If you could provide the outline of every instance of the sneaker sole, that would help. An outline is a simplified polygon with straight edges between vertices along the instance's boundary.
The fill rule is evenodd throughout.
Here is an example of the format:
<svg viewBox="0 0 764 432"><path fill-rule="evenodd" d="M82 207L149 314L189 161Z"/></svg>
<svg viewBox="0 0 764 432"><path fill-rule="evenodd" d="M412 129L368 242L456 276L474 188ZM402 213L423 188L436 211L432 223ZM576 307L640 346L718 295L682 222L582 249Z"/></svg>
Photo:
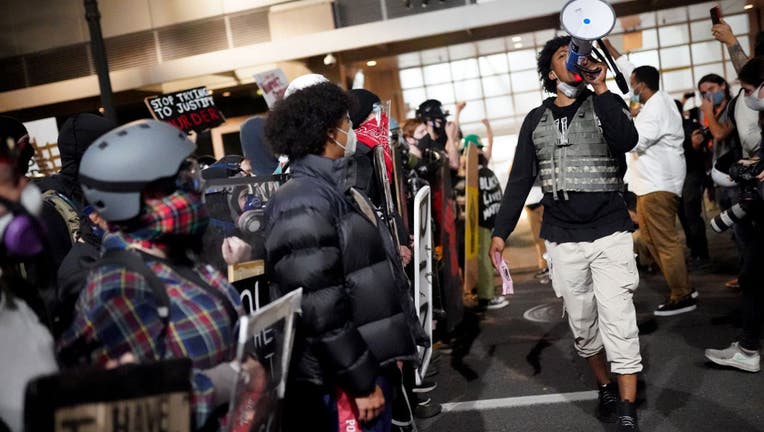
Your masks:
<svg viewBox="0 0 764 432"><path fill-rule="evenodd" d="M667 311L654 311L654 315L657 316L673 316L693 311L697 309L697 305L690 305L692 306L687 306L683 308Z"/></svg>
<svg viewBox="0 0 764 432"><path fill-rule="evenodd" d="M437 384L434 384L434 385L426 387L414 387L412 390L413 393L428 393L432 391L437 388Z"/></svg>
<svg viewBox="0 0 764 432"><path fill-rule="evenodd" d="M718 365L732 367L743 371L752 373L756 373L760 371L760 367L748 367L742 364L728 360L722 359L716 359L712 358L705 354L705 356L708 360Z"/></svg>

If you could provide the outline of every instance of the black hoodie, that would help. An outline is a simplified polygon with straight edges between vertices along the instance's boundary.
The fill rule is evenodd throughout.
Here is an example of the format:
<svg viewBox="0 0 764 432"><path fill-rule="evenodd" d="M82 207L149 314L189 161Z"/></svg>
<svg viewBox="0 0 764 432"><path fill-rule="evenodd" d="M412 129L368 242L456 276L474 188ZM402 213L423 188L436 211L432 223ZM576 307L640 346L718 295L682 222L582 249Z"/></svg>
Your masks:
<svg viewBox="0 0 764 432"><path fill-rule="evenodd" d="M61 127L58 139L58 147L61 158L61 169L58 174L42 179L37 183L41 191L54 190L70 199L76 205L81 207L85 204L78 178L78 174L80 162L85 151L97 138L116 127L112 121L98 115L87 113L81 113L68 118Z"/></svg>

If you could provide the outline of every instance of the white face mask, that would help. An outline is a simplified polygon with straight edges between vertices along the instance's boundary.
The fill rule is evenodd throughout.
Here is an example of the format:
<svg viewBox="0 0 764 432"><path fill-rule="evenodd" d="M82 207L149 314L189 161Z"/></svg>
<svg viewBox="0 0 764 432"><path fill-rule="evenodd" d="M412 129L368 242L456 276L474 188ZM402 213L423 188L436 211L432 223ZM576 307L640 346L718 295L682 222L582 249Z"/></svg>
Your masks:
<svg viewBox="0 0 764 432"><path fill-rule="evenodd" d="M582 91L585 87L584 82L576 86L560 81L558 81L557 88L567 97L572 99L577 97Z"/></svg>
<svg viewBox="0 0 764 432"><path fill-rule="evenodd" d="M758 96L762 86L760 86L749 96L745 96L744 101L747 107L753 110L758 111L764 111L764 100Z"/></svg>
<svg viewBox="0 0 764 432"><path fill-rule="evenodd" d="M347 135L347 140L345 145L340 144L337 140L333 140L337 145L344 149L344 157L349 157L355 154L356 150L357 142L357 138L354 130L350 125L348 131L337 128L336 129L341 132Z"/></svg>
<svg viewBox="0 0 764 432"><path fill-rule="evenodd" d="M38 187L33 184L29 184L24 187L20 197L20 204L31 214L36 217L39 217L41 212L43 202L41 193Z"/></svg>

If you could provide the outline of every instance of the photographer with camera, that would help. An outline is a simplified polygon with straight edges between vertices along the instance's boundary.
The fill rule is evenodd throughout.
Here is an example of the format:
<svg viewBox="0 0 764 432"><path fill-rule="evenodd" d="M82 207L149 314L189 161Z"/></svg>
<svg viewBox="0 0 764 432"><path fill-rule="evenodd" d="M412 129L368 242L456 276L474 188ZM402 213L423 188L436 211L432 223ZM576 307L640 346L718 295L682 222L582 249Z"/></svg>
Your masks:
<svg viewBox="0 0 764 432"><path fill-rule="evenodd" d="M702 102L700 106L700 124L704 126L695 135L694 139L699 139L697 135L701 134L706 145L710 145L711 153L711 177L716 188L715 195L715 200L721 209L725 210L730 208L737 200L738 186L724 173L717 169L717 163L720 158L731 151L741 148L740 141L734 122L736 100L731 97L728 83L721 76L714 74L709 74L702 77L698 83L698 89L702 98ZM724 283L729 289L738 287L737 278ZM742 245L737 235L733 235L739 255L742 253ZM738 159L743 155L737 154L728 156Z"/></svg>
<svg viewBox="0 0 764 432"><path fill-rule="evenodd" d="M741 300L742 330L740 338L725 349L720 350L710 349L705 350L705 358L717 364L733 367L748 372L758 372L760 368L760 357L759 353L762 321L764 317L764 275L760 268L764 261L764 203L763 199L764 163L761 159L761 149L756 154L748 153L745 159L737 160L729 166L728 175L738 184L739 200L729 211L723 213L712 221L712 226L720 228L734 224L736 236L742 244L741 252L742 262L739 281L742 292ZM748 107L759 112L760 126L764 104L764 96L761 89L764 84L764 57L756 57L741 67L739 78L744 91L745 102Z"/></svg>

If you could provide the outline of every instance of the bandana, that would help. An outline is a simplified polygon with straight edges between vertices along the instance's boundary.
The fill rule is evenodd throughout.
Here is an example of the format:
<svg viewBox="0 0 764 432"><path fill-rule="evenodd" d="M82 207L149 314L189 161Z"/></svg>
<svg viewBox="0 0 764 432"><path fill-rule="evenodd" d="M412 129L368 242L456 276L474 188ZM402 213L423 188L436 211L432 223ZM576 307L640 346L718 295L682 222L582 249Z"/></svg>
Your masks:
<svg viewBox="0 0 764 432"><path fill-rule="evenodd" d="M355 131L358 141L363 144L372 149L380 145L385 149L384 153L385 165L388 176L391 182L393 178L393 168L392 153L389 142L388 129L389 119L386 113L381 113L379 124L376 118L369 119L361 124Z"/></svg>
<svg viewBox="0 0 764 432"><path fill-rule="evenodd" d="M206 209L202 202L201 197L197 194L177 191L152 205L146 207L141 217L140 228L129 233L121 232L111 232L108 240L104 239L105 245L118 247L136 244L145 248L156 247L160 249L167 249L166 241L172 238L202 236L208 224L209 219Z"/></svg>

